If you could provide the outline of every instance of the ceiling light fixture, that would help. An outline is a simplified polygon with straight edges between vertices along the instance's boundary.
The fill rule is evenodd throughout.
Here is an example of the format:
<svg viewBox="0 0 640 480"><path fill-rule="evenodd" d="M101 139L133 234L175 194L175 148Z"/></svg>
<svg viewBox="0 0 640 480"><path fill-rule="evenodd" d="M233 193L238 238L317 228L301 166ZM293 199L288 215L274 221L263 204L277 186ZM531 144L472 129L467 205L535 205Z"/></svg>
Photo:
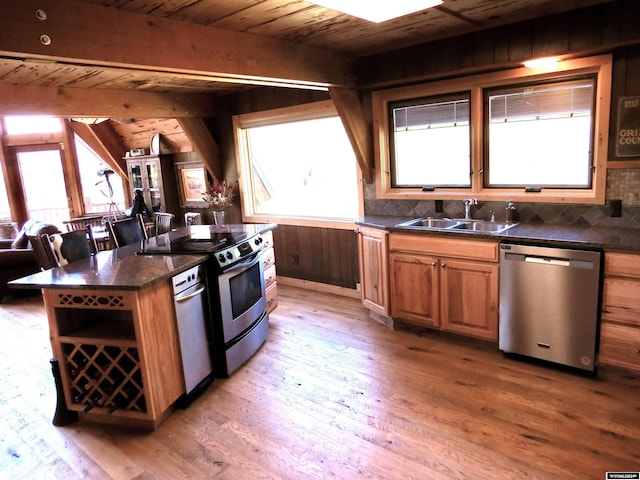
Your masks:
<svg viewBox="0 0 640 480"><path fill-rule="evenodd" d="M528 68L537 69L547 69L552 68L558 63L559 59L556 57L542 57L544 58L539 58L528 60L524 62L524 66Z"/></svg>
<svg viewBox="0 0 640 480"><path fill-rule="evenodd" d="M376 23L380 23L392 19L420 11L442 4L442 0L310 0L312 3L353 16Z"/></svg>

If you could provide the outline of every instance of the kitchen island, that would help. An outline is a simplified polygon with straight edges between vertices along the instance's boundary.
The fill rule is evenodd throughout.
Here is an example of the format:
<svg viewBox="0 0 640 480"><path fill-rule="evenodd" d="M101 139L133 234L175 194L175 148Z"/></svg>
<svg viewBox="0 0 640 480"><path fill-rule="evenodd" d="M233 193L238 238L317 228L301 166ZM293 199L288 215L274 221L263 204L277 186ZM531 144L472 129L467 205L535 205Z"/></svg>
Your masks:
<svg viewBox="0 0 640 480"><path fill-rule="evenodd" d="M41 288L48 319L53 356L60 361L60 382L67 409L78 412L80 420L154 428L170 414L176 401L185 391L178 329L175 314L171 281L174 276L206 261L210 257L207 253L146 255L142 253L148 245L159 245L177 238L202 235L209 230L224 233L251 234L270 229L273 225L232 225L228 226L196 226L181 228L149 240L147 245L134 244L110 251L98 252L95 256L12 281L11 285L18 288Z"/></svg>

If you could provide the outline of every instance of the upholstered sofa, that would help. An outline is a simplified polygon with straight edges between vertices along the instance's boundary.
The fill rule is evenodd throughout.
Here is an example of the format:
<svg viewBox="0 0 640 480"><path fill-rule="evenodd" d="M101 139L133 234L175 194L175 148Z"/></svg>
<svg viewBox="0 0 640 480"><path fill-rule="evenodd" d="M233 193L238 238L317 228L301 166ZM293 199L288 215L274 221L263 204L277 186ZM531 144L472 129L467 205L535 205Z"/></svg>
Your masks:
<svg viewBox="0 0 640 480"><path fill-rule="evenodd" d="M58 233L59 230L57 226L35 220L27 220L14 240L6 240L0 241L0 303L6 295L18 293L16 289L10 289L7 284L8 281L28 275L39 271L40 267L34 251L31 245L30 238L31 237L43 234Z"/></svg>

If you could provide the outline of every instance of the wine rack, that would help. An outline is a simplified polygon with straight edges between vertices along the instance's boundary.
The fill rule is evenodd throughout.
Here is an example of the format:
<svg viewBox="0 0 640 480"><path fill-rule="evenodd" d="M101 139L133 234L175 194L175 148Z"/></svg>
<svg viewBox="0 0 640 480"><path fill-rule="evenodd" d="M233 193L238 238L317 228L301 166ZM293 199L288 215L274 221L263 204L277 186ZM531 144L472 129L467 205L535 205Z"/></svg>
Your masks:
<svg viewBox="0 0 640 480"><path fill-rule="evenodd" d="M119 410L146 412L146 405L141 371L137 348L111 345L104 345L73 343L61 343L64 356L64 361L70 384L70 409L78 409L87 412L97 407L106 409L107 415Z"/></svg>
<svg viewBox="0 0 640 480"><path fill-rule="evenodd" d="M175 402L184 391L184 385L173 303L171 284L169 280L140 289L86 289L44 288L43 292L50 330L52 350L60 368L61 384L67 409L78 412L79 421L96 422L150 428L154 428L169 415Z"/></svg>

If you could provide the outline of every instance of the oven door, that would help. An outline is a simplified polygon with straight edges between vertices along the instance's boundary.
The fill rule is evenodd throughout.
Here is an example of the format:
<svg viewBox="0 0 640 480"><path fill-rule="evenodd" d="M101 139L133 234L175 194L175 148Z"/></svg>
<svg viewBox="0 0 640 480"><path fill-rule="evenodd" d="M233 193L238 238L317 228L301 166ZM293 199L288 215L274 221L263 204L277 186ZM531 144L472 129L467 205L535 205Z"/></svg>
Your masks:
<svg viewBox="0 0 640 480"><path fill-rule="evenodd" d="M264 283L264 270L261 255L259 254L250 260L236 265L226 272L219 274L218 281L221 319L224 343L228 343L248 329L257 321L266 310L266 299Z"/></svg>

